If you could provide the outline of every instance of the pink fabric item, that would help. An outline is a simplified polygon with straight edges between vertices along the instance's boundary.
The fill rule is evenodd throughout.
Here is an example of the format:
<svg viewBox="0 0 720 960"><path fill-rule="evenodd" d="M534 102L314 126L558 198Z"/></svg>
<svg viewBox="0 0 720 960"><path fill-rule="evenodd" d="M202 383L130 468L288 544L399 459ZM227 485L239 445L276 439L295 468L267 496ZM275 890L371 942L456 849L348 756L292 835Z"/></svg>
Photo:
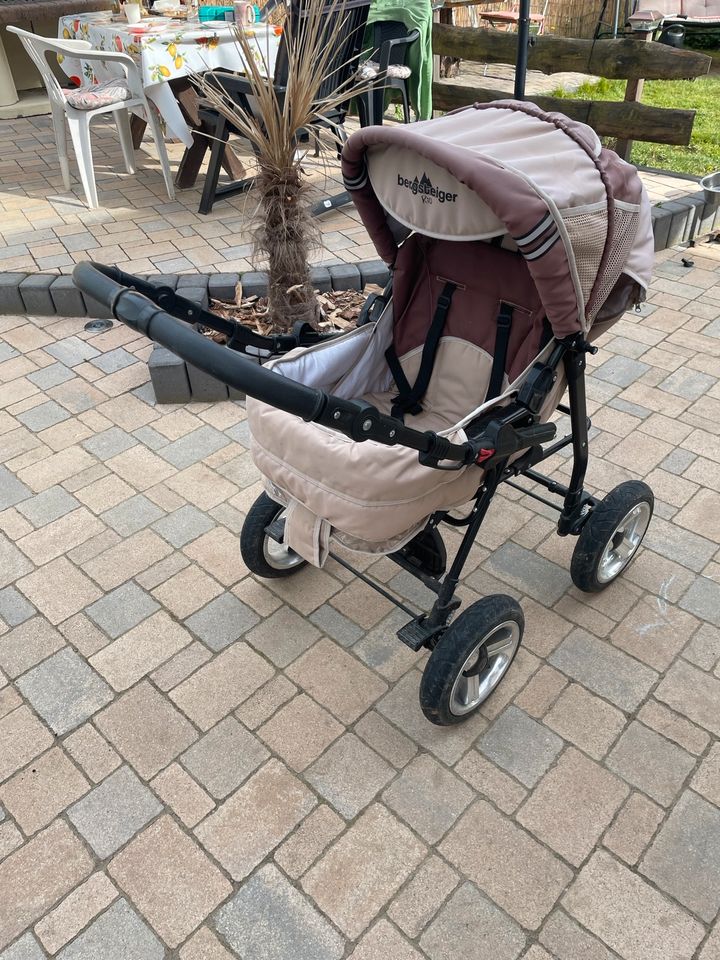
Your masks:
<svg viewBox="0 0 720 960"><path fill-rule="evenodd" d="M128 100L132 96L125 79L119 78L102 82L95 85L66 91L66 101L72 107L79 110L90 110Z"/></svg>

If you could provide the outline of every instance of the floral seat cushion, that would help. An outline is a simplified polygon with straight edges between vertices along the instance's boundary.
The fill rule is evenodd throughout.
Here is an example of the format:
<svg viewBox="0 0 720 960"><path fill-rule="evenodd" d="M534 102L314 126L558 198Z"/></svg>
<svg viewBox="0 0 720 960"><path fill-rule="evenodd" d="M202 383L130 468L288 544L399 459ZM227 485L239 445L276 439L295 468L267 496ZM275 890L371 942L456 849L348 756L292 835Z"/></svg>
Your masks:
<svg viewBox="0 0 720 960"><path fill-rule="evenodd" d="M68 105L79 110L91 110L130 99L132 95L124 78L115 78L90 86L84 86L77 89L64 91Z"/></svg>
<svg viewBox="0 0 720 960"><path fill-rule="evenodd" d="M357 74L358 79L369 81L374 79L380 74L380 64L372 60L368 60L360 64ZM390 64L387 69L386 76L391 78L406 79L411 76L411 69L407 66L400 64Z"/></svg>

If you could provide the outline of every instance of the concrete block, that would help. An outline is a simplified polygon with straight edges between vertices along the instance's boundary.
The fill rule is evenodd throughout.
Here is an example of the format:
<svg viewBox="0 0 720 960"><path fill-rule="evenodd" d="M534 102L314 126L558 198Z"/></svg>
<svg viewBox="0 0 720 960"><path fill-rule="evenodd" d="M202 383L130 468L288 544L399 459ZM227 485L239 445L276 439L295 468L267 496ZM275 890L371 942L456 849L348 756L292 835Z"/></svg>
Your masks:
<svg viewBox="0 0 720 960"><path fill-rule="evenodd" d="M242 284L244 297L257 296L266 296L268 288L268 276L266 272L249 271L242 274L240 278Z"/></svg>
<svg viewBox="0 0 720 960"><path fill-rule="evenodd" d="M145 277L147 281L158 287L168 287L174 290L176 290L179 278L177 274L150 274Z"/></svg>
<svg viewBox="0 0 720 960"><path fill-rule="evenodd" d="M673 247L683 242L686 236L688 229L688 223L691 219L692 215L692 208L682 200L666 201L662 206L672 212L672 218L669 230L667 248Z"/></svg>
<svg viewBox="0 0 720 960"><path fill-rule="evenodd" d="M705 203L695 236L701 238L711 233L720 223L720 203L708 203L705 199L704 192L701 191L691 196L701 200Z"/></svg>
<svg viewBox="0 0 720 960"><path fill-rule="evenodd" d="M0 273L0 315L5 314L21 315L25 313L25 308L23 300L19 290L20 283L25 279L27 275L23 273L14 273Z"/></svg>
<svg viewBox="0 0 720 960"><path fill-rule="evenodd" d="M672 211L664 205L658 206L653 206L651 210L652 221L654 236L654 251L658 252L667 248L670 227L672 220Z"/></svg>
<svg viewBox="0 0 720 960"><path fill-rule="evenodd" d="M61 316L72 317L86 317L86 308L82 293L75 285L70 275L60 275L54 280L50 287L50 294L53 301L56 313Z"/></svg>
<svg viewBox="0 0 720 960"><path fill-rule="evenodd" d="M684 239L687 242L695 238L699 233L699 226L704 212L705 204L704 197L690 195L682 198L682 203L687 205L690 210L690 216L687 223L686 232Z"/></svg>
<svg viewBox="0 0 720 960"><path fill-rule="evenodd" d="M199 286L193 287L188 286L177 289L177 294L197 304L203 309L207 310L209 306L208 288Z"/></svg>
<svg viewBox="0 0 720 960"><path fill-rule="evenodd" d="M34 274L26 277L19 285L19 289L24 305L24 312L30 316L56 316L56 310L50 292L50 287L57 277L53 274Z"/></svg>
<svg viewBox="0 0 720 960"><path fill-rule="evenodd" d="M180 274L178 277L176 289L180 292L183 288L202 288L207 289L208 283L208 274L203 274L193 273L191 274Z"/></svg>
<svg viewBox="0 0 720 960"><path fill-rule="evenodd" d="M239 273L218 273L209 276L208 291L210 299L214 299L231 303L235 303L236 288L240 278Z"/></svg>
<svg viewBox="0 0 720 960"><path fill-rule="evenodd" d="M155 345L151 353L148 363L149 371L157 403L183 403L191 400L190 382L185 362L163 346Z"/></svg>
<svg viewBox="0 0 720 960"><path fill-rule="evenodd" d="M362 289L361 275L358 267L353 264L339 264L328 267L331 277L333 290L346 290L353 289L359 291Z"/></svg>
<svg viewBox="0 0 720 960"><path fill-rule="evenodd" d="M224 400L228 399L228 386L196 367L190 364L186 364L187 374L189 379L191 396L193 401L211 401Z"/></svg>
<svg viewBox="0 0 720 960"><path fill-rule="evenodd" d="M376 284L384 288L388 282L389 278L389 267L380 259L357 264L360 271L363 287L369 284Z"/></svg>
<svg viewBox="0 0 720 960"><path fill-rule="evenodd" d="M321 266L311 268L311 280L314 289L322 293L331 291L332 287L331 275L327 267Z"/></svg>

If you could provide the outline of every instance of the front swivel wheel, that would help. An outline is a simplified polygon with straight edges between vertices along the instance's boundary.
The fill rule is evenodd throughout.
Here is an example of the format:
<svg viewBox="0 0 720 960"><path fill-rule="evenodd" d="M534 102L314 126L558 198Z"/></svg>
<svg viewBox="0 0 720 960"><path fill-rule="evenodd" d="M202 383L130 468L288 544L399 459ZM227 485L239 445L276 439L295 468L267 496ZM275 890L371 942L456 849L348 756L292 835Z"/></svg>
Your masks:
<svg viewBox="0 0 720 960"><path fill-rule="evenodd" d="M452 725L464 721L491 695L508 670L519 648L524 627L524 617L519 604L511 597L504 595L491 595L473 603L449 625L432 651L426 665L420 687L420 704L425 717L436 725Z"/></svg>
<svg viewBox="0 0 720 960"><path fill-rule="evenodd" d="M271 499L267 494L262 493L249 509L241 531L240 544L242 558L249 570L258 576L269 579L283 578L290 575L307 565L307 561L282 542L278 543L269 536L266 529L273 521L283 516L285 508Z"/></svg>

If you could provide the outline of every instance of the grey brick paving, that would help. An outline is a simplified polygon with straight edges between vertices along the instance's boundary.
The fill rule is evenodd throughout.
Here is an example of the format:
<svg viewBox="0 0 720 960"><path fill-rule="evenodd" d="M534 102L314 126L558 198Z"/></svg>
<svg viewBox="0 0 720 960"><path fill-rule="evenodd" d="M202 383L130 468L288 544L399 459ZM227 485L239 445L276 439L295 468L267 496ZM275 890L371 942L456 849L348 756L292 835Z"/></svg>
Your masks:
<svg viewBox="0 0 720 960"><path fill-rule="evenodd" d="M259 617L247 606L231 594L226 593L213 600L205 607L187 619L186 624L211 650L217 651L221 650L240 637L259 622Z"/></svg>
<svg viewBox="0 0 720 960"><path fill-rule="evenodd" d="M341 815L349 819L354 818L394 776L394 770L390 765L353 734L346 734L330 746L326 752L306 772L306 778L318 792L335 807Z"/></svg>
<svg viewBox="0 0 720 960"><path fill-rule="evenodd" d="M247 960L285 960L290 957L300 960L341 960L344 948L344 940L302 894L289 883L275 866L267 865L256 873L230 902L218 911L216 922L217 928L237 954Z"/></svg>
<svg viewBox="0 0 720 960"><path fill-rule="evenodd" d="M91 359L90 362L107 374L110 374L118 371L137 362L137 358L132 354L122 348L118 348L107 353L104 353Z"/></svg>
<svg viewBox="0 0 720 960"><path fill-rule="evenodd" d="M24 484L19 481L11 472L4 467L0 465L0 509L5 509L19 503L32 495L32 491Z"/></svg>
<svg viewBox="0 0 720 960"><path fill-rule="evenodd" d="M717 869L720 858L720 810L691 791L685 791L652 844L641 865L641 871L661 888L707 922L714 919L720 907L720 874Z"/></svg>
<svg viewBox="0 0 720 960"><path fill-rule="evenodd" d="M269 752L263 744L232 717L227 717L181 755L180 761L214 798L223 799L240 786L269 756Z"/></svg>
<svg viewBox="0 0 720 960"><path fill-rule="evenodd" d="M513 775L528 787L534 786L562 749L563 743L560 738L516 707L512 706L502 713L487 732L480 739L478 745L480 749L488 758Z"/></svg>
<svg viewBox="0 0 720 960"><path fill-rule="evenodd" d="M195 507L188 504L168 514L153 524L153 529L176 548L180 548L214 527L214 523L206 514Z"/></svg>
<svg viewBox="0 0 720 960"><path fill-rule="evenodd" d="M695 758L680 747L638 722L632 722L623 734L609 756L607 762L608 766L630 783L642 790L658 802L666 806L672 803L695 764Z"/></svg>
<svg viewBox="0 0 720 960"><path fill-rule="evenodd" d="M45 954L34 936L30 933L23 936L11 946L0 953L0 960L44 960Z"/></svg>
<svg viewBox="0 0 720 960"><path fill-rule="evenodd" d="M712 623L720 628L720 585L714 581L704 577L698 577L682 598L679 605L695 615Z"/></svg>
<svg viewBox="0 0 720 960"><path fill-rule="evenodd" d="M64 648L17 680L17 685L36 711L58 735L66 733L80 724L113 699L111 688L72 650Z"/></svg>
<svg viewBox="0 0 720 960"><path fill-rule="evenodd" d="M131 497L101 515L101 519L120 535L126 537L130 536L164 516L163 510L143 495L139 494Z"/></svg>
<svg viewBox="0 0 720 960"><path fill-rule="evenodd" d="M43 526L80 507L81 503L61 486L53 486L42 492L23 501L17 505L17 509L37 527Z"/></svg>
<svg viewBox="0 0 720 960"><path fill-rule="evenodd" d="M6 587L0 591L0 616L11 628L24 622L31 617L37 612L31 603L16 590L12 587Z"/></svg>
<svg viewBox="0 0 720 960"><path fill-rule="evenodd" d="M68 809L68 817L78 831L101 859L107 858L122 846L162 810L162 805L153 794L128 767L123 766L112 774L87 795Z"/></svg>
<svg viewBox="0 0 720 960"><path fill-rule="evenodd" d="M544 603L553 604L564 594L571 584L568 572L556 564L514 543L505 543L490 556L486 567L496 576L537 600Z"/></svg>
<svg viewBox="0 0 720 960"><path fill-rule="evenodd" d="M19 413L16 418L27 427L34 432L38 432L70 418L70 413L54 401L49 401L34 407L24 413Z"/></svg>
<svg viewBox="0 0 720 960"><path fill-rule="evenodd" d="M84 448L103 462L123 452L136 444L137 440L118 427L111 427L106 430L95 435L82 443Z"/></svg>
<svg viewBox="0 0 720 960"><path fill-rule="evenodd" d="M516 960L526 945L526 937L521 927L511 919L486 897L481 894L473 884L466 882L452 896L420 939L420 945L432 960L475 960L483 956L492 956L494 960Z"/></svg>
<svg viewBox="0 0 720 960"><path fill-rule="evenodd" d="M593 371L592 376L620 387L626 387L637 380L650 369L649 364L623 356L616 356L604 363Z"/></svg>
<svg viewBox="0 0 720 960"><path fill-rule="evenodd" d="M71 336L50 345L46 348L48 354L52 356L69 367L74 367L85 361L90 360L98 356L100 352L93 347L88 343L80 339L76 336Z"/></svg>
<svg viewBox="0 0 720 960"><path fill-rule="evenodd" d="M113 639L125 633L159 609L159 604L135 583L127 582L86 608L87 615Z"/></svg>
<svg viewBox="0 0 720 960"><path fill-rule="evenodd" d="M209 426L204 426L181 438L168 444L160 450L160 455L179 469L184 469L201 460L227 445L229 441L225 435Z"/></svg>
<svg viewBox="0 0 720 960"><path fill-rule="evenodd" d="M97 960L101 957L105 960L128 960L132 957L144 960L161 960L166 955L165 948L149 927L141 919L125 899L120 899L57 955L60 960Z"/></svg>
<svg viewBox="0 0 720 960"><path fill-rule="evenodd" d="M43 390L47 390L53 387L72 379L74 375L70 369L60 362L55 362L43 368L28 375L28 379Z"/></svg>

